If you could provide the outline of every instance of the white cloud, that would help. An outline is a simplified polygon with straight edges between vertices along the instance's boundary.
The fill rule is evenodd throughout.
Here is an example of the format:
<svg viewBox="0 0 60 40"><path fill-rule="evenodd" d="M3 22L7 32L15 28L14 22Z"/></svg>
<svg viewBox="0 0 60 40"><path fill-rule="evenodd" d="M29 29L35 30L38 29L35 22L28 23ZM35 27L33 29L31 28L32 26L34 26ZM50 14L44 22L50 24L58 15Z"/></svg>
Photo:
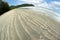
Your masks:
<svg viewBox="0 0 60 40"><path fill-rule="evenodd" d="M42 2L42 0L20 0L23 1L27 3L39 3L39 1Z"/></svg>
<svg viewBox="0 0 60 40"><path fill-rule="evenodd" d="M60 2L54 1L51 3L55 5L60 5Z"/></svg>
<svg viewBox="0 0 60 40"><path fill-rule="evenodd" d="M33 5L37 6L40 6L48 8L50 8L50 5L43 0L17 0L19 1L23 1L23 3L35 4ZM19 3L18 2L18 4L19 4Z"/></svg>
<svg viewBox="0 0 60 40"><path fill-rule="evenodd" d="M54 1L50 1L52 2L48 3L44 0L18 0L16 1L22 1L24 3L34 4L36 6L40 6L51 9L59 9L60 7L60 2ZM18 2L18 4L22 4L19 2Z"/></svg>
<svg viewBox="0 0 60 40"><path fill-rule="evenodd" d="M60 2L54 1L49 4L53 7L52 8L56 9L60 9Z"/></svg>
<svg viewBox="0 0 60 40"><path fill-rule="evenodd" d="M35 5L43 2L43 0L16 0L18 1L22 1L24 3L34 4ZM19 2L18 3L19 5Z"/></svg>

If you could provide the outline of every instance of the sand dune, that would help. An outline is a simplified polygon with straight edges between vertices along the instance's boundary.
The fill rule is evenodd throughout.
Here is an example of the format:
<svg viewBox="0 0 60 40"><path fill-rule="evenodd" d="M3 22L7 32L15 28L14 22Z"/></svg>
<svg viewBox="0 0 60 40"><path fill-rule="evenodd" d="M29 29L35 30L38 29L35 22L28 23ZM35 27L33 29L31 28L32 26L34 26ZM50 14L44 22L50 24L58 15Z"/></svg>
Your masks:
<svg viewBox="0 0 60 40"><path fill-rule="evenodd" d="M6 13L0 17L0 40L60 40L60 25L57 21L53 20L50 16L48 16L42 12L38 12L28 9L22 8L18 8L13 10L12 10Z"/></svg>

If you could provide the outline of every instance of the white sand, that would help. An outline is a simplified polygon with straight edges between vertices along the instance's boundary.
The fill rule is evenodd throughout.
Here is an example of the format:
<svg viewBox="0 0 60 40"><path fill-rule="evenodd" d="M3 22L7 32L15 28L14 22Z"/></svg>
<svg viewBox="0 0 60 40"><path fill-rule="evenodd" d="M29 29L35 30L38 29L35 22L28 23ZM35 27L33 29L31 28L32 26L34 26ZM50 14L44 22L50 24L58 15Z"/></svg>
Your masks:
<svg viewBox="0 0 60 40"><path fill-rule="evenodd" d="M17 8L19 9L15 9L6 13L0 17L0 40L60 40L60 25L57 21L53 20L50 16L48 16L42 12L38 12L31 10L23 8ZM46 13L47 13L47 12L46 11Z"/></svg>

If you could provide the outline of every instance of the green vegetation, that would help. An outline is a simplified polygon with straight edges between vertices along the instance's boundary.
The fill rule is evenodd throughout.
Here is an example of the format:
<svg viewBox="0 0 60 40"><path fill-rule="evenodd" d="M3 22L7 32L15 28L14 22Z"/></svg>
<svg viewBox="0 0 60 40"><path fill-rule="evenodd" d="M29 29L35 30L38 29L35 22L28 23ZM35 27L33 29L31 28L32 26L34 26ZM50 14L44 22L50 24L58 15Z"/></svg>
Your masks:
<svg viewBox="0 0 60 40"><path fill-rule="evenodd" d="M32 6L35 6L32 4L22 4L20 5L14 6L10 6L11 10L12 9L20 7Z"/></svg>
<svg viewBox="0 0 60 40"><path fill-rule="evenodd" d="M0 15L1 15L10 10L13 9L20 7L32 6L35 6L32 4L23 4L15 6L9 6L8 3L1 0L0 1Z"/></svg>
<svg viewBox="0 0 60 40"><path fill-rule="evenodd" d="M10 10L10 8L7 2L5 2L1 1L0 4L0 15L1 15L6 12Z"/></svg>

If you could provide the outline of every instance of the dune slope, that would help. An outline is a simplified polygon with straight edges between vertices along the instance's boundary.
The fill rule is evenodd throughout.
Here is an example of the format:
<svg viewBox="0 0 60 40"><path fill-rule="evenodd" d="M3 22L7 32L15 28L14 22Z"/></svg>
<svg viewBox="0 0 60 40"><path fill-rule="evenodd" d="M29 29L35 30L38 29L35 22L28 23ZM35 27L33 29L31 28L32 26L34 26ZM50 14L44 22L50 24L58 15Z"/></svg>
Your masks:
<svg viewBox="0 0 60 40"><path fill-rule="evenodd" d="M6 13L0 17L0 40L60 40L60 27L59 23L54 20L48 16L47 17L44 13L43 15L43 12L37 12L32 10L21 8L17 8L19 9L15 9Z"/></svg>

